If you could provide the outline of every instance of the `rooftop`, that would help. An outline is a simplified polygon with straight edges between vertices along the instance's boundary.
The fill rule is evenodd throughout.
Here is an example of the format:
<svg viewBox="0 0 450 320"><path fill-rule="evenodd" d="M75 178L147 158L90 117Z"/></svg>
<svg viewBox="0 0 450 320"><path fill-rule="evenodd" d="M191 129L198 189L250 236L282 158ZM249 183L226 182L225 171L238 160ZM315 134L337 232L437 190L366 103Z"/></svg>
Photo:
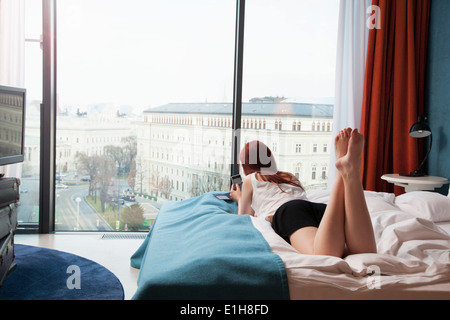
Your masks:
<svg viewBox="0 0 450 320"><path fill-rule="evenodd" d="M242 115L281 116L314 117L315 118L332 118L334 106L330 104L288 103L242 103ZM171 103L145 110L144 113L159 113L182 114L204 114L231 115L233 111L233 103Z"/></svg>

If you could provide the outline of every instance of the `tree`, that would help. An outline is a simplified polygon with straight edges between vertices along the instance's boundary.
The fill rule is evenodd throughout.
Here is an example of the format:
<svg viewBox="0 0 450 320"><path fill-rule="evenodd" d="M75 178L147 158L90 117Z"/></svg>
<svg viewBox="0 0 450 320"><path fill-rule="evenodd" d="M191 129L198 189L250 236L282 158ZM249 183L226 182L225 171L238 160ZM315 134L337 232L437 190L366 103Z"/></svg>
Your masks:
<svg viewBox="0 0 450 320"><path fill-rule="evenodd" d="M75 157L77 162L77 170L84 174L89 175L90 179L89 186L89 190L88 194L92 196L94 193L100 166L101 164L101 160L100 156L95 155L93 156L89 156L85 153L78 152Z"/></svg>
<svg viewBox="0 0 450 320"><path fill-rule="evenodd" d="M100 188L100 195L101 207L103 214L105 211L105 205L108 200L108 196L109 186L111 185L112 177L114 176L115 170L114 161L110 157L103 155L105 156L100 156L101 164L100 169L99 167L98 174L96 180Z"/></svg>
<svg viewBox="0 0 450 320"><path fill-rule="evenodd" d="M134 178L135 176L135 182L134 187L139 186L139 191L141 195L143 192L143 184L144 180L146 177L145 172L143 168L142 162L139 158L139 160L135 161L135 166L136 168Z"/></svg>
<svg viewBox="0 0 450 320"><path fill-rule="evenodd" d="M127 174L131 167L131 163L135 158L137 154L137 137L133 136L129 136L129 137L122 138L122 144L124 151L124 161L128 169Z"/></svg>
<svg viewBox="0 0 450 320"><path fill-rule="evenodd" d="M122 146L119 146L109 145L104 148L105 155L109 156L117 165L117 175L120 176L124 174L125 170L125 167L124 169L126 158L125 160L124 150Z"/></svg>
<svg viewBox="0 0 450 320"><path fill-rule="evenodd" d="M131 208L126 208L121 214L121 221L123 224L127 224L128 229L131 231L138 231L145 219L143 215L144 211L141 205L137 204L130 207Z"/></svg>
<svg viewBox="0 0 450 320"><path fill-rule="evenodd" d="M205 172L200 174L193 174L193 177L189 191L190 190L191 195L195 197L211 191L228 191L230 187L230 183L222 174L218 173L209 173Z"/></svg>
<svg viewBox="0 0 450 320"><path fill-rule="evenodd" d="M89 195L93 195L99 186L100 193L100 197L102 212L106 211L105 210L105 204L108 199L108 191L111 184L111 180L114 175L115 169L114 165L114 161L109 157L105 155L100 156L98 155L89 156L84 153L76 153L77 165L77 169L90 177L89 188Z"/></svg>
<svg viewBox="0 0 450 320"><path fill-rule="evenodd" d="M105 146L104 150L105 154L111 157L115 162L117 166L118 170L117 174L120 176L128 175L131 169L131 166L136 156L137 152L137 141L136 137L130 137L122 138L122 144L119 146L111 145Z"/></svg>
<svg viewBox="0 0 450 320"><path fill-rule="evenodd" d="M170 180L168 176L166 175L161 179L159 184L158 189L166 199L168 199L172 191L172 185Z"/></svg>
<svg viewBox="0 0 450 320"><path fill-rule="evenodd" d="M151 193L157 196L159 196L159 187L161 179L159 171L153 171L150 179L150 183L151 189L152 187ZM142 189L142 185L141 183L141 187Z"/></svg>
<svg viewBox="0 0 450 320"><path fill-rule="evenodd" d="M136 163L135 159L133 159L130 166L130 170L128 176L128 180L127 178L128 185L132 190L134 193L134 190L136 182Z"/></svg>

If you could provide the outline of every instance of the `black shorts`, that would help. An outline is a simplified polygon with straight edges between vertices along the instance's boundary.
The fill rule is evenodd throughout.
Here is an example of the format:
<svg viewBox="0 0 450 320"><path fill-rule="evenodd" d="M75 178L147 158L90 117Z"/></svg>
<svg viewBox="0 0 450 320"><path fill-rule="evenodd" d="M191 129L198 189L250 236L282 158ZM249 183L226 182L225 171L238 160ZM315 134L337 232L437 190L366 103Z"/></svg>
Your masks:
<svg viewBox="0 0 450 320"><path fill-rule="evenodd" d="M273 217L272 226L276 233L289 243L290 243L289 237L298 230L305 227L314 227L318 228L324 214L326 208L326 204L312 202L304 200L293 200L284 204L278 208Z"/></svg>

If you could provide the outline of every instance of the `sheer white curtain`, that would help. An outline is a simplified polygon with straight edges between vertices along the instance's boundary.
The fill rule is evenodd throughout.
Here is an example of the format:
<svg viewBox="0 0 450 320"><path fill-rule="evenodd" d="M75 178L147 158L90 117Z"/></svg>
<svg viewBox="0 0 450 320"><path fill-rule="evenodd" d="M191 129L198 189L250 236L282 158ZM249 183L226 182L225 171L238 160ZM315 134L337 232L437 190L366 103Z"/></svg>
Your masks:
<svg viewBox="0 0 450 320"><path fill-rule="evenodd" d="M0 0L0 84L5 86L24 87L24 63L25 25L25 7L24 0ZM4 173L8 177L21 177L21 164L0 167L0 172Z"/></svg>
<svg viewBox="0 0 450 320"><path fill-rule="evenodd" d="M370 16L367 11L373 1L370 0L340 0L340 14L339 18L336 72L335 99L333 126L333 138L341 130L347 127L360 128L363 95L366 56L367 54L367 45L369 29L366 23ZM330 166L328 176L329 180L327 185L331 188L336 178L335 157L334 148L331 148Z"/></svg>

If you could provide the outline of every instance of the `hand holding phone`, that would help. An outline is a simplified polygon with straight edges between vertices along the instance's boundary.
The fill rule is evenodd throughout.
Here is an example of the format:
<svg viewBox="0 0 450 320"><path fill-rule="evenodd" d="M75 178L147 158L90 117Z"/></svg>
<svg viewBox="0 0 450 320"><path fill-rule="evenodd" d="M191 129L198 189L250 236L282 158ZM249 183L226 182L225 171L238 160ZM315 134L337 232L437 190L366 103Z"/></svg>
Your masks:
<svg viewBox="0 0 450 320"><path fill-rule="evenodd" d="M231 177L231 181L233 189L234 190L236 190L236 186L234 185L239 185L239 189L242 190L242 179L240 175L241 174L236 174L238 175L234 175Z"/></svg>
<svg viewBox="0 0 450 320"><path fill-rule="evenodd" d="M231 177L231 181L232 185L230 191L230 196L234 201L239 202L240 198L241 198L242 180L240 175L235 175ZM235 186L239 184L239 188Z"/></svg>

